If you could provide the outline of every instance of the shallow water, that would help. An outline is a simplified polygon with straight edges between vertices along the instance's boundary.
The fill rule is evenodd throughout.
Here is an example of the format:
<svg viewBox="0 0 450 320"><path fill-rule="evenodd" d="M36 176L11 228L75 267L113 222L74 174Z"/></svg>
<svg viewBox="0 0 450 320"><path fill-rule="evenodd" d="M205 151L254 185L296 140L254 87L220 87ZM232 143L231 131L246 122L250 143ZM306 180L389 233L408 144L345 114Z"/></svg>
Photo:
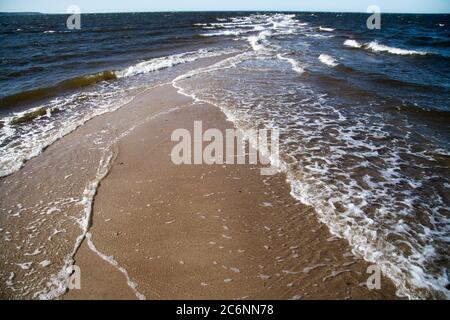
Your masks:
<svg viewBox="0 0 450 320"><path fill-rule="evenodd" d="M340 39L342 54L318 50L315 39L302 41L300 51L298 37L314 38L322 34L309 24L304 25L292 16L256 16L253 23L263 25L263 21L268 21L267 26L259 35L247 37L252 50L235 58L233 62L236 66L198 75L200 81L208 85L185 88L186 92L221 107L236 124L245 130L263 127L280 129L281 133L282 166L288 173L295 197L315 208L321 220L327 224L334 234L348 239L355 251L370 261L377 262L399 287L398 294L410 297L446 297L448 281L449 182L448 115L448 106L439 103L448 98L448 90L435 78L436 83L445 94L428 97L427 107L406 92L412 89L406 76L401 85L395 87L396 98L381 86L386 82L392 87L393 79L378 80L384 77L394 77L406 70L379 70L374 66L372 73L378 72L377 81L378 91L372 93L373 74L366 75L368 79L352 78L353 74L363 74L356 63L345 61L350 54ZM412 50L378 50L374 56L372 45L363 50L367 63L377 64L391 60L389 53L410 60L422 54ZM340 37L334 30L327 29L327 39ZM396 68L414 64L414 60L404 62Z"/></svg>
<svg viewBox="0 0 450 320"><path fill-rule="evenodd" d="M66 16L33 16L16 19L1 16L3 45L1 49L1 74L0 174L4 176L17 172L27 160L38 155L46 147L96 115L116 110L133 96L133 90L174 79L191 63L200 59L231 52L241 53L216 65L190 74L195 81L183 81L183 76L173 83L185 93L217 105L243 130L261 127L281 129L282 168L286 170L296 198L314 207L320 220L327 224L333 233L347 239L355 252L378 264L397 286L399 294L411 298L448 298L448 259L450 198L449 73L450 64L448 15L383 15L381 31L370 31L365 28L366 14L289 14L209 13L181 14L136 14L88 15L82 21L82 31L72 32L62 29ZM44 107L47 114L23 121L16 120ZM15 214L14 210L3 206L3 211ZM32 58L23 64L25 54Z"/></svg>

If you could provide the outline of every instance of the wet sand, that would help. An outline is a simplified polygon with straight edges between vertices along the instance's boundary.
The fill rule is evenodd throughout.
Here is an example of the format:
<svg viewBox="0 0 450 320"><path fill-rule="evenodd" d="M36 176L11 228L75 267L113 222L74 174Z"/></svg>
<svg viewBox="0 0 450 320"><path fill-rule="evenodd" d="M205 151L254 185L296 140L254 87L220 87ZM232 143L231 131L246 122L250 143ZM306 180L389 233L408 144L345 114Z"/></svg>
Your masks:
<svg viewBox="0 0 450 320"><path fill-rule="evenodd" d="M234 126L217 107L195 102L189 97L180 95L170 83L148 89L117 111L94 118L50 146L43 153L28 161L20 171L1 179L0 188L1 207L0 299L239 299L395 299L395 288L389 280L382 278L381 290L367 290L366 285L368 263L353 255L346 241L332 237L325 225L319 223L313 208L301 204L290 195L290 187L282 173L270 177L260 175L260 167L256 165L173 165L170 155L175 143L170 138L174 129L185 128L192 132L194 121L203 121L203 130L210 128L226 129ZM74 262L81 269L81 290L70 290L64 294L64 277L52 278ZM221 60L221 57L193 63L192 68L202 67Z"/></svg>
<svg viewBox="0 0 450 320"><path fill-rule="evenodd" d="M150 119L119 140L115 148L115 156L107 176L102 180L95 196L89 233L75 256L75 262L81 269L81 290L71 290L64 295L64 299L314 299L396 299L393 283L383 277L380 291L366 289L368 263L353 255L346 241L333 237L324 225L319 223L312 208L304 205L293 199L284 175L280 173L270 177L260 175L260 167L256 165L173 165L170 156L174 143L169 138L175 129L184 128L193 133L193 121L203 121L203 130L210 128L226 129L234 127L219 109L211 105L195 103L189 98L181 95L169 84L149 90L115 113L113 117L128 122L130 118L138 119L147 115ZM95 121L111 121L104 118Z"/></svg>

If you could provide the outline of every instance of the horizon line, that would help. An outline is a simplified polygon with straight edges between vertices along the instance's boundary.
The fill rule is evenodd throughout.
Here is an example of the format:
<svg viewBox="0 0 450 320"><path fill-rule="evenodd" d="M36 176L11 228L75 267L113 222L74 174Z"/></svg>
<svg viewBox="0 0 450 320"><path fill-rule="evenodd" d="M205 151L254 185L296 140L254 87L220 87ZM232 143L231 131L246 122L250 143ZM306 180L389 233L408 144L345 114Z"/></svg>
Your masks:
<svg viewBox="0 0 450 320"><path fill-rule="evenodd" d="M251 9L247 10L175 10L153 11L123 11L101 12L81 12L81 14L111 14L134 13L194 13L199 12L203 13L210 12L218 13L237 12L278 12L301 13L350 13L371 14L371 13L360 11L342 11L300 10L270 10L266 9L258 10ZM58 12L49 12L27 11L0 11L0 14L13 14L28 13L48 15L69 15L72 13ZM385 12L381 12L381 14L438 14L445 15L450 14L450 12L392 12L389 11Z"/></svg>

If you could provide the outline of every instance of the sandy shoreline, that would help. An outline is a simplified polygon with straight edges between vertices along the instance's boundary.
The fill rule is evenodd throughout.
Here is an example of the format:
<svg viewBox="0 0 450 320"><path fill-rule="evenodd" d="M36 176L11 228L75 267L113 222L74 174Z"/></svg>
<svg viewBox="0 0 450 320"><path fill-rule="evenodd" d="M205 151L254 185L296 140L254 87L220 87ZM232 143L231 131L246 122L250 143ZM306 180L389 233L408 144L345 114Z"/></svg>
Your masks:
<svg viewBox="0 0 450 320"><path fill-rule="evenodd" d="M169 140L174 129L185 128L192 132L194 121L203 121L203 130L234 128L219 108L206 104L195 103L192 99L180 94L170 83L149 89L118 110L93 119L53 144L41 154L27 162L20 171L3 179L0 188L3 211L14 213L20 203L18 214L3 214L0 221L5 230L18 230L13 234L7 234L13 241L2 242L0 297L7 299L61 298L66 299L356 299L396 299L392 282L383 277L381 290L367 290L366 285L368 263L353 255L347 242L331 236L326 226L318 222L313 208L303 205L292 198L284 174L262 176L258 165L173 165L170 156L174 143ZM61 273L61 266L73 263L81 268L81 290L71 290L62 295L64 287L48 293L40 293L51 275ZM82 240L81 245L72 242L76 239ZM200 61L194 68L205 64Z"/></svg>
<svg viewBox="0 0 450 320"><path fill-rule="evenodd" d="M204 128L233 128L218 108L203 104L194 104L186 97L178 94L171 85L153 89L139 97L131 104L118 112L125 116L135 103L141 104L156 116L119 141L117 148L117 156L107 176L101 183L94 201L92 224L89 231L92 242L84 241L75 258L75 263L81 268L82 290L71 290L63 299L136 299L140 297L150 299L380 299L395 298L393 285L383 278L382 290L369 290L365 287L367 263L351 255L349 246L343 241L332 237L325 226L318 223L312 208L303 205L292 199L283 173L268 178L260 175L258 166L244 165L214 165L174 166L169 157L174 143L170 141L170 134L177 128L193 129L193 121L203 120ZM114 258L108 262L90 250L94 247L100 253Z"/></svg>

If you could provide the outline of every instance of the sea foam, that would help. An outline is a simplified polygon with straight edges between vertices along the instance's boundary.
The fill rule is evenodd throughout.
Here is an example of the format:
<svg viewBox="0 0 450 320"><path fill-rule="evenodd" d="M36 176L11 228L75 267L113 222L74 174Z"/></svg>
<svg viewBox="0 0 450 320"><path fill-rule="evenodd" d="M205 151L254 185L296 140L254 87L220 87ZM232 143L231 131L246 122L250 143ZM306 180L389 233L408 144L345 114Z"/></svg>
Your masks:
<svg viewBox="0 0 450 320"><path fill-rule="evenodd" d="M355 48L362 48L373 51L374 52L386 52L391 54L400 55L426 55L429 53L428 52L413 50L409 50L400 48L392 47L378 43L378 41L372 41L366 44L362 44L352 39L348 39L344 42L344 46Z"/></svg>
<svg viewBox="0 0 450 320"><path fill-rule="evenodd" d="M344 44L345 46L355 48L360 48L363 46L360 43L355 40L349 39L344 42Z"/></svg>
<svg viewBox="0 0 450 320"><path fill-rule="evenodd" d="M335 59L331 56L326 54L321 54L318 59L323 63L328 66L333 67L337 66L338 64Z"/></svg>
<svg viewBox="0 0 450 320"><path fill-rule="evenodd" d="M209 51L204 49L200 49L200 50L156 58L133 65L123 70L117 71L116 74L118 78L128 77L136 75L141 74L149 73L168 68L181 64L195 61L202 58L216 57L217 56L229 53L232 53L232 51Z"/></svg>
<svg viewBox="0 0 450 320"><path fill-rule="evenodd" d="M320 31L331 32L336 30L332 28L321 27L320 25L319 29Z"/></svg>
<svg viewBox="0 0 450 320"><path fill-rule="evenodd" d="M392 54L401 55L427 55L428 53L423 51L409 50L394 47L390 47L385 45L380 44L376 41L373 41L368 44L365 46L369 49L375 52L387 52Z"/></svg>
<svg viewBox="0 0 450 320"><path fill-rule="evenodd" d="M281 60L286 61L291 64L292 68L292 70L300 74L304 73L304 69L300 62L296 61L295 59L284 57L283 55L279 54L278 53L277 58Z"/></svg>

